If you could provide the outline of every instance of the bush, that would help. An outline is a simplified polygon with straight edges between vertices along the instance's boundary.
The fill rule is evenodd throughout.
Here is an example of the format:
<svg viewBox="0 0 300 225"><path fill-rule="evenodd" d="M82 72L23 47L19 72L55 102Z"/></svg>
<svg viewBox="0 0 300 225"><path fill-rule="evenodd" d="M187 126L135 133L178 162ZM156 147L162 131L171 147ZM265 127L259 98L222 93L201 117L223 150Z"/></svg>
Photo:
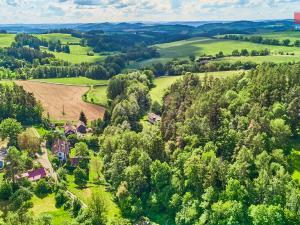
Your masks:
<svg viewBox="0 0 300 225"><path fill-rule="evenodd" d="M12 194L12 188L11 184L7 182L3 182L0 187L0 199L3 200L8 200Z"/></svg>
<svg viewBox="0 0 300 225"><path fill-rule="evenodd" d="M82 169L78 167L78 169L77 167L74 171L75 181L74 180L75 184L76 184L81 187L85 186L87 183L88 177L85 170Z"/></svg>
<svg viewBox="0 0 300 225"><path fill-rule="evenodd" d="M56 207L58 207L58 208L65 204L69 199L68 195L64 192L65 191L60 190L56 193L55 197L56 203Z"/></svg>
<svg viewBox="0 0 300 225"><path fill-rule="evenodd" d="M35 187L35 193L38 195L46 195L51 192L51 188L48 182L44 179L40 179L37 183Z"/></svg>

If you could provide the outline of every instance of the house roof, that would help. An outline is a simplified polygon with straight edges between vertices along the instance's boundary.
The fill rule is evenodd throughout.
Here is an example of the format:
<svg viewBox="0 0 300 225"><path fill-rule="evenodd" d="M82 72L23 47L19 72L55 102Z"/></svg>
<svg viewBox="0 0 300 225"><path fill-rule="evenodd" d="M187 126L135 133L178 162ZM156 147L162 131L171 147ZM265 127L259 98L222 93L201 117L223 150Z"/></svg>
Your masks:
<svg viewBox="0 0 300 225"><path fill-rule="evenodd" d="M35 181L45 177L47 177L47 173L45 168L41 167L43 168L41 168L31 171L28 172L28 180L33 181Z"/></svg>
<svg viewBox="0 0 300 225"><path fill-rule="evenodd" d="M47 173L46 169L42 167L42 168L37 169L35 170L27 171L27 172L22 174L19 176L16 177L18 178L26 178L30 181L36 181L42 178L43 178L47 177Z"/></svg>
<svg viewBox="0 0 300 225"><path fill-rule="evenodd" d="M55 155L56 154L60 152L62 152L66 154L67 155L69 155L70 151L70 145L67 141L60 139L56 139L53 144L52 147L52 151Z"/></svg>
<svg viewBox="0 0 300 225"><path fill-rule="evenodd" d="M68 123L64 125L64 131L65 135L66 133L70 133L71 132L76 133L76 127L69 123Z"/></svg>
<svg viewBox="0 0 300 225"><path fill-rule="evenodd" d="M80 121L77 123L77 128L81 126L87 127L86 126L86 124L84 122Z"/></svg>

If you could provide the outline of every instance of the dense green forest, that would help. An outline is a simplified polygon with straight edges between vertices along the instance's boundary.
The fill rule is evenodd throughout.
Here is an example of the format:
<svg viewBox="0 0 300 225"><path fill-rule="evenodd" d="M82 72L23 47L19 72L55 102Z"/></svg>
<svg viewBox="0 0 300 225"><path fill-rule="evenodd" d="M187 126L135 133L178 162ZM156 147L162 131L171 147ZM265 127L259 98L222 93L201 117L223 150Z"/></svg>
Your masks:
<svg viewBox="0 0 300 225"><path fill-rule="evenodd" d="M201 82L197 76L187 75L182 80L172 85L164 99L161 125L148 127L137 133L132 130L130 119L120 121L117 127L115 122L105 130L100 140L100 150L105 160L105 174L115 189L122 212L127 216L137 218L146 212L150 215L166 213L172 224L298 224L300 220L298 212L299 202L299 187L291 178L287 159L290 152L290 139L298 136L299 122L299 80L300 66L298 64L293 66L283 65L263 65L248 74L224 79L205 79ZM120 96L124 87L118 84ZM127 100L130 109L136 108Z"/></svg>

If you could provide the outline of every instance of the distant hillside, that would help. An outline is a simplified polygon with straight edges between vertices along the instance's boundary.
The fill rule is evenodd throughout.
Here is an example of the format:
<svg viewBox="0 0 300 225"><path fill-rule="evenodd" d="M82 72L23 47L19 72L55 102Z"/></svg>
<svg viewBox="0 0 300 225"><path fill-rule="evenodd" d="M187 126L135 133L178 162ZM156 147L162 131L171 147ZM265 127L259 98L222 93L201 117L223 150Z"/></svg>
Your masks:
<svg viewBox="0 0 300 225"><path fill-rule="evenodd" d="M121 32L140 32L144 31L151 32L173 32L177 33L184 32L196 36L196 35L207 36L226 33L252 33L264 31L280 31L292 29L294 24L292 20L271 20L269 21L245 21L223 22L202 21L180 22L142 23L97 23L75 24L20 24L0 25L0 30L5 30L10 33L18 33L22 32L29 33L43 33L59 29L71 29L85 32L93 30L100 30L106 32L118 33Z"/></svg>

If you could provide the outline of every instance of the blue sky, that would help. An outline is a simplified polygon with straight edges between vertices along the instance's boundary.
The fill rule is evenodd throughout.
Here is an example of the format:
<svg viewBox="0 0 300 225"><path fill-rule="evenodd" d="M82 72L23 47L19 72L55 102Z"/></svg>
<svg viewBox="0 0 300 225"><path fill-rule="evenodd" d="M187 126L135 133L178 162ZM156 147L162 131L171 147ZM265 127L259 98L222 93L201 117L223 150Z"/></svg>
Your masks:
<svg viewBox="0 0 300 225"><path fill-rule="evenodd" d="M109 22L132 21L172 21L227 20L252 20L292 18L295 10L300 11L300 0L0 0L0 23L64 23L87 22Z"/></svg>

